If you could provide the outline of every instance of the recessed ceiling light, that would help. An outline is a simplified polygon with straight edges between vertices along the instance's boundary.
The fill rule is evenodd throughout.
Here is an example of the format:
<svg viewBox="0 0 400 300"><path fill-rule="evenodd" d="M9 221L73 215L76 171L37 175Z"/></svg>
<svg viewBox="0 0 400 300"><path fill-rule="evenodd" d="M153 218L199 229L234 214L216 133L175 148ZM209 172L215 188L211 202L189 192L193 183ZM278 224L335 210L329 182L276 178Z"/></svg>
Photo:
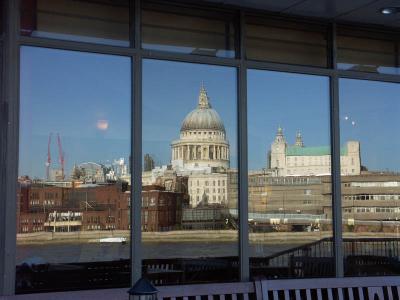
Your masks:
<svg viewBox="0 0 400 300"><path fill-rule="evenodd" d="M381 8L380 11L382 14L387 15L398 13L400 12L400 7L383 7L385 8Z"/></svg>

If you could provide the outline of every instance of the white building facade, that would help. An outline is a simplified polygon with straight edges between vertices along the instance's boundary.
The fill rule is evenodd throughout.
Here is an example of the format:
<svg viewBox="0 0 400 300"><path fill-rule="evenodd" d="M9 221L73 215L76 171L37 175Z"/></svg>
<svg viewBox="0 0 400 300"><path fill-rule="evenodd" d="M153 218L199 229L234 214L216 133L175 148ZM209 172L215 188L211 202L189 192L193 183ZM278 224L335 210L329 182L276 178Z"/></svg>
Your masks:
<svg viewBox="0 0 400 300"><path fill-rule="evenodd" d="M331 174L331 152L329 146L311 147L304 146L301 134L297 132L295 145L288 145L283 134L283 129L279 127L274 141L271 146L270 152L268 156L269 168L275 176L318 176ZM361 171L360 144L358 141L349 141L341 149L341 175L360 175Z"/></svg>

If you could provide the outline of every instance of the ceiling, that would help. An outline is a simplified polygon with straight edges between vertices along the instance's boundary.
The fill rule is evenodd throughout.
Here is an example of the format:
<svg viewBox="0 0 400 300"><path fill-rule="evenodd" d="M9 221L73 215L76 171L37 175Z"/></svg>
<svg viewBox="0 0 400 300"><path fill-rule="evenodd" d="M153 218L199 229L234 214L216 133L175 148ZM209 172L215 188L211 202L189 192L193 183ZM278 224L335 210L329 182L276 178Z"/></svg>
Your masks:
<svg viewBox="0 0 400 300"><path fill-rule="evenodd" d="M400 27L400 13L392 15L384 15L379 12L380 8L387 7L400 6L400 0L202 0L202 1L215 3L226 4L249 8L265 10L278 13L302 16L323 18L330 19L334 19L338 21L353 22L388 26L393 27Z"/></svg>

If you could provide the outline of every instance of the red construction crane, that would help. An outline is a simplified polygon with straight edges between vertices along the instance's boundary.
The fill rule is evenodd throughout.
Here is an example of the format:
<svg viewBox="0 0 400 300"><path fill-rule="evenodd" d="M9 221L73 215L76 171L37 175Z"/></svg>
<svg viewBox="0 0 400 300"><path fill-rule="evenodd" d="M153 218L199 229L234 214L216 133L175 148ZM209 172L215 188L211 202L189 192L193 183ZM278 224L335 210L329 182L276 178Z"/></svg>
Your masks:
<svg viewBox="0 0 400 300"><path fill-rule="evenodd" d="M48 150L47 154L46 171L46 177L48 181L50 178L50 173L51 157L50 148L52 133L49 134L48 143Z"/></svg>
<svg viewBox="0 0 400 300"><path fill-rule="evenodd" d="M61 168L61 175L63 181L65 179L64 172L64 154L62 150L62 147L60 135L58 132L57 137L58 146L59 154L59 161Z"/></svg>

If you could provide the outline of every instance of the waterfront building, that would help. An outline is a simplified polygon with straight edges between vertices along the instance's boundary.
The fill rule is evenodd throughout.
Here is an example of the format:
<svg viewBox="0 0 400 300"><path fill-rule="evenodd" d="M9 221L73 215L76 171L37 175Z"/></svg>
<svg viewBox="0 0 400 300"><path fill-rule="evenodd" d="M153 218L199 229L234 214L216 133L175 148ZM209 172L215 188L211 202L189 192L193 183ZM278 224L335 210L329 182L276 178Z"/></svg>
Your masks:
<svg viewBox="0 0 400 300"><path fill-rule="evenodd" d="M166 232L164 231L178 230L181 228L182 218L182 210L184 199L184 194L180 192L166 191L163 186L153 185L148 185L143 188L142 195L142 210L141 214L142 222L141 221L142 231L148 231L150 232L157 231Z"/></svg>
<svg viewBox="0 0 400 300"><path fill-rule="evenodd" d="M45 183L22 184L19 189L19 204L17 230L18 233L51 232L89 231L94 230L128 230L130 221L129 219L130 193L125 186L118 184L101 185L91 184L83 184L73 187L61 187L49 185Z"/></svg>
<svg viewBox="0 0 400 300"><path fill-rule="evenodd" d="M275 176L318 176L331 174L331 151L330 146L319 146L315 147L309 146L305 146L302 136L299 131L296 135L296 141L292 145L287 142L281 127L279 126L275 139L271 145L267 160L268 162L267 168L271 170ZM341 149L340 157L341 171L341 175L359 175L361 171L360 144L358 141L349 141Z"/></svg>
<svg viewBox="0 0 400 300"><path fill-rule="evenodd" d="M190 199L190 203L191 207L196 207L200 205L209 205L216 204L224 206L227 206L228 202L228 176L226 172L220 173L209 173L206 172L202 173L193 173L188 176L188 188Z"/></svg>

